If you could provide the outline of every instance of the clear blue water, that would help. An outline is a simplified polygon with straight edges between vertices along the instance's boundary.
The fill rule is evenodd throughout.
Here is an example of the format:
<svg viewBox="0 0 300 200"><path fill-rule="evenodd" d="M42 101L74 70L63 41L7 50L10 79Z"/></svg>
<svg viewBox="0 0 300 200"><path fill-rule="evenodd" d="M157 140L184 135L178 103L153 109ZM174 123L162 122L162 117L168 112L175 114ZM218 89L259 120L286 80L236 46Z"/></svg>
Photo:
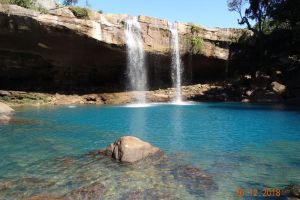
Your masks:
<svg viewBox="0 0 300 200"><path fill-rule="evenodd" d="M181 106L175 105L158 105L142 108L136 108L117 106L81 106L73 108L63 107L19 108L15 115L15 122L9 125L0 125L0 185L4 183L8 186L0 191L0 199L19 199L38 194L54 194L63 195L83 185L97 181L102 183L109 189L105 192L104 199L121 199L127 191L137 190L141 191L165 185L160 173L149 167L144 171L140 169L126 168L118 169L113 163L106 161L97 162L85 159L83 155L92 150L103 148L123 135L133 135L151 143L165 151L168 156L176 158L177 162L188 164L200 168L210 175L219 188L203 199L235 199L235 189L242 187L248 189L253 188L261 190L265 187L283 187L290 184L300 184L300 110L296 108L290 108L283 105L263 105L232 103L201 103L197 104ZM199 199L201 198L183 187L170 176L165 177L170 184L169 189L180 199ZM130 185L124 182L124 173L133 179Z"/></svg>

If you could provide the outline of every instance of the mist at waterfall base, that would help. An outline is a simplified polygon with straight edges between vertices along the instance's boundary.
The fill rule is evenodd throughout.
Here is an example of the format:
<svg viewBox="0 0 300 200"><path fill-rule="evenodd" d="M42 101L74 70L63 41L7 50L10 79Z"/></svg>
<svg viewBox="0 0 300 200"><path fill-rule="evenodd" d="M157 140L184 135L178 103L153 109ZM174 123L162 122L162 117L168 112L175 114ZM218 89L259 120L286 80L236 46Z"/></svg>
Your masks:
<svg viewBox="0 0 300 200"><path fill-rule="evenodd" d="M279 105L265 105L234 103L201 103L188 106L171 105L165 104L142 108L130 108L119 106L79 106L70 108L66 107L21 108L15 113L16 124L0 125L0 160L0 184L12 182L11 189L0 190L0 199L22 199L22 195L29 196L39 194L63 195L90 184L100 182L107 189L102 195L103 199L123 199L130 194L166 195L170 193L178 199L209 199L214 200L235 199L235 192L237 188L252 188L261 190L265 187L275 188L300 183L300 135L300 110ZM180 177L176 179L172 171L158 170L148 163L129 166L119 165L109 159L95 159L86 156L87 152L97 149L102 149L123 135L134 135L160 148L177 163L199 168L212 177L217 185L217 190L205 197L189 182L182 185ZM159 199L157 195L152 199Z"/></svg>

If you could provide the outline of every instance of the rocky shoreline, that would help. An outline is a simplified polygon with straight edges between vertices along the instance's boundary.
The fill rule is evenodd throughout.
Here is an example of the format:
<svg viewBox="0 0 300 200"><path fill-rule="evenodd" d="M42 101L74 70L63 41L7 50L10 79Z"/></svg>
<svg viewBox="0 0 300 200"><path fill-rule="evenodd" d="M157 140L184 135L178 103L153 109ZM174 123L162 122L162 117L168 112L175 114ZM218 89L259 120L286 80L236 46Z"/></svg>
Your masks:
<svg viewBox="0 0 300 200"><path fill-rule="evenodd" d="M240 84L235 84L223 82L224 83L206 84L200 84L185 86L182 87L182 96L185 101L212 102L218 101L225 102L242 102L249 103L247 102L258 103L292 103L297 102L297 99L287 97L288 93L285 90L285 86L277 82L271 82L268 87L258 88L256 86L250 87L244 86ZM0 101L1 101L11 106L29 106L58 105L77 105L84 104L107 105L116 105L134 103L135 101L135 94L139 92L132 91L128 92L106 93L75 94L44 93L17 91L8 91L0 90ZM175 88L168 88L166 89L160 89L152 91L147 91L146 94L147 102L151 103L156 102L170 102L174 99L175 93Z"/></svg>

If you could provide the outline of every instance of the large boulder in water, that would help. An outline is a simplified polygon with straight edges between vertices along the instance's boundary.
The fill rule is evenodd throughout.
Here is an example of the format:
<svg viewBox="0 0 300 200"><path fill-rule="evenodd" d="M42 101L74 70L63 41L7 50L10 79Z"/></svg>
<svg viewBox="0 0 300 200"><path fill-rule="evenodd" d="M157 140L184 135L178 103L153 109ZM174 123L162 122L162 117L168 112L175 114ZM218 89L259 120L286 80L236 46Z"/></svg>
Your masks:
<svg viewBox="0 0 300 200"><path fill-rule="evenodd" d="M15 111L12 108L5 104L1 102L0 103L0 124L5 124L9 123L9 122L11 118L10 115Z"/></svg>
<svg viewBox="0 0 300 200"><path fill-rule="evenodd" d="M1 102L0 103L0 116L1 114L5 115L3 114L7 115L11 114L14 110L10 107L7 105Z"/></svg>
<svg viewBox="0 0 300 200"><path fill-rule="evenodd" d="M133 163L154 155L158 154L163 152L158 148L153 146L149 143L145 142L138 138L130 136L125 136L120 138L116 141L107 147L104 151L105 155L110 156L115 159L121 162L129 163Z"/></svg>

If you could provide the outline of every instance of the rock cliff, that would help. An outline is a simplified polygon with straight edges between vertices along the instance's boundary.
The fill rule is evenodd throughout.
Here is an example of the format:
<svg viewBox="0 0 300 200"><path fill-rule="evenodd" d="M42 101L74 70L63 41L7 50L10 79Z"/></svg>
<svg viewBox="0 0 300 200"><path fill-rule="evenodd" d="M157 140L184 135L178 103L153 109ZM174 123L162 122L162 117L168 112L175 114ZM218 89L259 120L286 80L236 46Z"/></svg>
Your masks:
<svg viewBox="0 0 300 200"><path fill-rule="evenodd" d="M11 90L40 91L88 92L92 91L111 92L126 90L126 47L124 29L125 20L132 16L115 14L100 14L91 10L85 19L77 19L68 7L53 9L44 14L14 5L0 5L0 89ZM178 23L178 30L180 38L180 46L184 68L184 84L197 83L207 80L222 80L226 75L228 65L229 45L234 39L239 37L243 31L238 29L211 29L184 23ZM146 63L148 72L150 89L164 88L171 86L170 66L171 58L170 48L171 36L168 21L139 15L138 19L142 28L142 34L146 56ZM192 38L200 38L202 42L196 53L191 51L193 47Z"/></svg>

